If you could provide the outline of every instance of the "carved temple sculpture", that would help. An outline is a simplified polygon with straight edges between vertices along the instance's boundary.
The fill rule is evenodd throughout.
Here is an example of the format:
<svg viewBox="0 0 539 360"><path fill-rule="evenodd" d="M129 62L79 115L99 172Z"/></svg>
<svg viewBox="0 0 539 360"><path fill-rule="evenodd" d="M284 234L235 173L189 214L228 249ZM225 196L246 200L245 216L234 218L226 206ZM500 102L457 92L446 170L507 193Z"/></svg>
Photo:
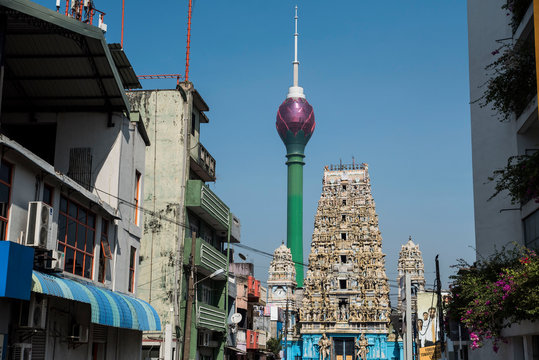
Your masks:
<svg viewBox="0 0 539 360"><path fill-rule="evenodd" d="M361 340L357 344L361 346L353 356L359 355L366 359L368 340L377 341L379 349L387 338L390 315L389 290L388 281L385 271L385 256L382 252L382 240L372 195L367 163L326 167L324 171L323 187L315 218L308 269L304 283L304 292L300 310L301 334L305 337L318 337L325 345L326 333L330 336L328 341L334 343L333 354L337 354L338 345L335 339L352 342L350 349L354 350L354 340L362 334ZM325 360L325 355L320 352L320 358ZM377 349L380 354L386 350Z"/></svg>
<svg viewBox="0 0 539 360"><path fill-rule="evenodd" d="M365 337L365 333L362 333L360 338L356 340L355 346L356 350L356 358L359 360L365 360L367 359L367 355L369 351L368 347L369 345L368 341Z"/></svg>

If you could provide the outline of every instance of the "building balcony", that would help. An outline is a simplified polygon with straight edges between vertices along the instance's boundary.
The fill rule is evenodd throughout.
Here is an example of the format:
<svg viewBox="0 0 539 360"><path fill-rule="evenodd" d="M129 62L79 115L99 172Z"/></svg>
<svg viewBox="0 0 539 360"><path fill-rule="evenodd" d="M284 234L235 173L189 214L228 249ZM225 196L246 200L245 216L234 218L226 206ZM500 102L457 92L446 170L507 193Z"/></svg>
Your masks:
<svg viewBox="0 0 539 360"><path fill-rule="evenodd" d="M214 331L223 332L226 330L226 314L225 310L217 307L201 303L197 303L197 313L196 324L198 329L202 328Z"/></svg>
<svg viewBox="0 0 539 360"><path fill-rule="evenodd" d="M246 330L246 346L247 350L255 350L259 348L258 343L258 337L259 335L257 331L251 330Z"/></svg>
<svg viewBox="0 0 539 360"><path fill-rule="evenodd" d="M267 289L265 287L261 286L260 287L259 304L262 305L266 305L267 293Z"/></svg>
<svg viewBox="0 0 539 360"><path fill-rule="evenodd" d="M227 257L218 250L201 238L197 238L195 246L195 255L194 257L195 265L201 273L208 275L219 269L227 270ZM191 251L191 238L186 238L184 241L184 264L188 264ZM217 280L226 278L223 274L213 278Z"/></svg>
<svg viewBox="0 0 539 360"><path fill-rule="evenodd" d="M213 182L216 180L215 173L216 161L210 154L204 146L200 142L190 151L190 166L193 171L205 182Z"/></svg>
<svg viewBox="0 0 539 360"><path fill-rule="evenodd" d="M218 196L211 191L209 187L204 184L201 180L188 180L187 184L186 201L186 207L192 211L217 231L226 232L229 226L229 209L224 202L220 200Z"/></svg>
<svg viewBox="0 0 539 360"><path fill-rule="evenodd" d="M253 276L248 276L248 301L251 302L258 302L260 298L260 281L256 280Z"/></svg>

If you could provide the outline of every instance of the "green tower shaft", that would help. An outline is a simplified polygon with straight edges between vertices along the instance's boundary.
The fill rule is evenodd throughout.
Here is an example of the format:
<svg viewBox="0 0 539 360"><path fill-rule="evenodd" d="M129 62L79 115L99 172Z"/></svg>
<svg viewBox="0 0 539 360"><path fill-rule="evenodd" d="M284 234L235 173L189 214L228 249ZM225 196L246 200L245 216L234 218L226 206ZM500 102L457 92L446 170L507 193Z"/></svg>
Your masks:
<svg viewBox="0 0 539 360"><path fill-rule="evenodd" d="M303 260L303 167L305 164L303 160L304 154L295 152L287 154L288 179L287 208L287 247L291 249L292 259L295 264L297 286L302 288L304 279Z"/></svg>

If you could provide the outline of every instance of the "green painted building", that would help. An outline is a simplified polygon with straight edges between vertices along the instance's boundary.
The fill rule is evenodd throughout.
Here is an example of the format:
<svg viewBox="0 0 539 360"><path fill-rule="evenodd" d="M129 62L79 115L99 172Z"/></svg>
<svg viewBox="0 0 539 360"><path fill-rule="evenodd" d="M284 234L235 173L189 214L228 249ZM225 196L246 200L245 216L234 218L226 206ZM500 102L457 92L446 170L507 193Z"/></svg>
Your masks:
<svg viewBox="0 0 539 360"><path fill-rule="evenodd" d="M240 234L239 220L231 213L229 208L210 188L208 184L215 181L215 159L200 142L201 124L210 123L206 113L209 107L191 83L181 83L176 89L135 91L129 92L128 96L132 106L132 116L139 117L145 125L152 145L146 150L146 173L142 183L145 205L143 212L143 236L141 241L138 294L158 311L163 323L163 332L143 334L143 358L182 359L186 334L185 329L190 327L189 358L204 360L223 359L225 334L227 327L227 277L228 267L227 252L227 242L239 242ZM195 290L193 296L190 326L186 324L186 310L189 298L188 284L191 273L189 266L193 233L196 240L193 259L196 270L194 274ZM217 276L209 277L217 272Z"/></svg>

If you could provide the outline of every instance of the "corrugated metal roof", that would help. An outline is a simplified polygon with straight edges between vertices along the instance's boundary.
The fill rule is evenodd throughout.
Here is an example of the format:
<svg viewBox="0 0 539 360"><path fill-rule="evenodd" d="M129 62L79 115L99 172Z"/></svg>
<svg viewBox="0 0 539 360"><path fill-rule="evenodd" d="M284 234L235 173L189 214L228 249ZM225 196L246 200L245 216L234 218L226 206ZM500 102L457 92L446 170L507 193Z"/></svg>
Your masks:
<svg viewBox="0 0 539 360"><path fill-rule="evenodd" d="M108 44L110 50L114 61L119 72L123 84L125 89L141 89L142 87L137 76L120 44L114 43L112 44Z"/></svg>
<svg viewBox="0 0 539 360"><path fill-rule="evenodd" d="M125 95L123 82L102 32L99 28L78 21L26 0L0 0L0 12L6 15L7 23L5 50L5 77L3 93L2 111L129 111L129 104ZM134 85L127 67L126 78ZM126 58L121 58L122 64L129 64Z"/></svg>

